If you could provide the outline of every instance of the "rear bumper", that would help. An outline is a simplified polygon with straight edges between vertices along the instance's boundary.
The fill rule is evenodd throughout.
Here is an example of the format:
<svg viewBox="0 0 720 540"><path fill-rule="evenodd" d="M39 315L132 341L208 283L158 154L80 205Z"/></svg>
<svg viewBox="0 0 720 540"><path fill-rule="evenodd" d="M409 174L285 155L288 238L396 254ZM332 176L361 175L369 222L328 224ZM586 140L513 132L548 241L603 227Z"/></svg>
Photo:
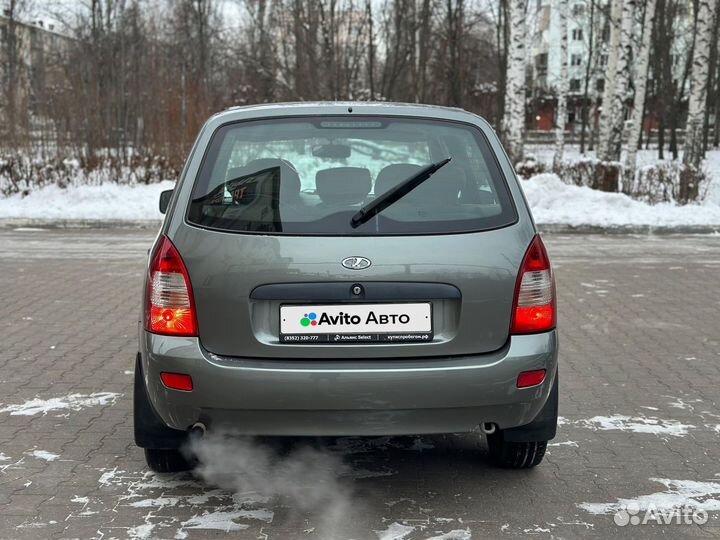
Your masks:
<svg viewBox="0 0 720 540"><path fill-rule="evenodd" d="M159 336L140 330L140 340L143 374L150 401L161 419L171 428L185 430L199 420L213 429L229 429L243 434L320 436L327 435L392 435L472 431L480 422L494 422L504 429L528 424L536 417L548 398L556 374L558 343L557 331L527 336L513 336L504 348L494 353L473 356L415 359L327 360L274 360L219 357L203 349L198 339ZM191 374L194 384L193 392L184 392L167 389L160 381L161 371ZM524 389L516 389L517 374L523 371L545 368L549 373L542 385Z"/></svg>

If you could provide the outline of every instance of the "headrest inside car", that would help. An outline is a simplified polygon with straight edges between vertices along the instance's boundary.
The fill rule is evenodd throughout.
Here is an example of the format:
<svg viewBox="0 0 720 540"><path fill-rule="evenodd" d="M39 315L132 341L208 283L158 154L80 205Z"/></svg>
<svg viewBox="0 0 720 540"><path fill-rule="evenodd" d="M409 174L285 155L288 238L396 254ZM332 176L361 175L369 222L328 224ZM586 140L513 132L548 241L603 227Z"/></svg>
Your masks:
<svg viewBox="0 0 720 540"><path fill-rule="evenodd" d="M460 189L464 182L465 175L461 168L449 163L417 187L400 201L406 204L419 204L425 206L429 204L452 204L457 202ZM375 193L376 197L388 191L403 181L420 171L424 167L414 164L393 164L387 166L380 171L376 180Z"/></svg>
<svg viewBox="0 0 720 540"><path fill-rule="evenodd" d="M376 180L374 193L376 197L388 191L404 180L421 170L422 166L414 164L392 164L383 168L379 173Z"/></svg>
<svg viewBox="0 0 720 540"><path fill-rule="evenodd" d="M363 201L371 190L371 179L369 169L357 167L338 167L316 171L316 187L318 195L323 203L332 204L352 205Z"/></svg>

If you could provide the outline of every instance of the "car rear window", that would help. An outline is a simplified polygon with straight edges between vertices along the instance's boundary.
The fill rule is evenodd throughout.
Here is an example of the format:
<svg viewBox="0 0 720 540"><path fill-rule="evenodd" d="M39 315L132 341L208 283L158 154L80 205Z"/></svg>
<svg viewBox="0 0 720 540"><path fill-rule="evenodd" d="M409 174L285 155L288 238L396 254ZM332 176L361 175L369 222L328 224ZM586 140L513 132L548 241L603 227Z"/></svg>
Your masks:
<svg viewBox="0 0 720 540"><path fill-rule="evenodd" d="M480 130L470 125L446 121L389 117L322 116L318 117L248 121L221 126L213 136L194 185L187 221L203 227L246 233L353 236L358 235L443 234L499 228L515 222L516 215L506 184L486 139ZM360 209L424 167L448 157L453 159L412 191L370 220L355 228L351 227L351 218Z"/></svg>

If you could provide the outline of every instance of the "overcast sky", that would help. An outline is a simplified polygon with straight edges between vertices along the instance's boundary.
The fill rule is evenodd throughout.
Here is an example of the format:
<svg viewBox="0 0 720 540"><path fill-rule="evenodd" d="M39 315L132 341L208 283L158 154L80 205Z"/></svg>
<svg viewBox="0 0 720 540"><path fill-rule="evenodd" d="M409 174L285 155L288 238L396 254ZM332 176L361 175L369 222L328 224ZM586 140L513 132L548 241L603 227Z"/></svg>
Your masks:
<svg viewBox="0 0 720 540"><path fill-rule="evenodd" d="M90 0L20 0L24 5L25 13L21 14L20 18L27 22L43 21L44 25L53 24L61 31L63 21L68 22L72 20L74 15L89 12ZM228 25L235 26L241 14L238 0L217 0L220 6L221 12ZM154 4L161 10L170 0L140 0L145 6ZM9 0L0 0L0 5L4 8L8 5Z"/></svg>

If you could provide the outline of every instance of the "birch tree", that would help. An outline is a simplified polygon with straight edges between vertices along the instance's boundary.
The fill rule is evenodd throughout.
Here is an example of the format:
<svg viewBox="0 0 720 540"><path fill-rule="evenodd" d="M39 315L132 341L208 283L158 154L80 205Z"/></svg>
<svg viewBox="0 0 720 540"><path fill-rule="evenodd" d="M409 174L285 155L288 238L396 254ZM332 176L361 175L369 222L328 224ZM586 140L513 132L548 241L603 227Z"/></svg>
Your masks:
<svg viewBox="0 0 720 540"><path fill-rule="evenodd" d="M612 92L609 102L604 101L603 110L608 109L607 123L604 139L601 143L599 150L601 159L608 161L618 161L620 157L624 119L625 99L629 77L630 64L632 55L632 34L634 23L634 15L636 0L625 0L617 3L622 4L621 24L619 30L619 46L616 51L616 60L614 72L610 74L614 79L612 86Z"/></svg>
<svg viewBox="0 0 720 540"><path fill-rule="evenodd" d="M526 27L526 0L509 0L510 46L508 55L507 78L507 85L505 97L505 112L503 129L506 147L513 163L523 160L524 146L525 87Z"/></svg>
<svg viewBox="0 0 720 540"><path fill-rule="evenodd" d="M703 128L703 154L707 151L710 141L710 121L711 113L715 115L715 127L716 133L720 122L719 110L720 98L718 94L718 45L720 41L720 11L716 11L712 33L712 38L710 46L709 65L709 72L707 88L707 98L704 117Z"/></svg>
<svg viewBox="0 0 720 540"><path fill-rule="evenodd" d="M636 162L638 147L638 141L641 133L646 94L648 79L649 58L653 24L655 15L656 0L646 0L642 39L637 61L637 67L635 83L635 92L631 122L631 126L628 141L628 149L626 159L626 167L629 171L633 171L636 167Z"/></svg>
<svg viewBox="0 0 720 540"><path fill-rule="evenodd" d="M509 44L509 33L510 28L509 21L508 4L507 0L501 0L497 7L498 9L495 24L495 39L494 48L497 54L497 90L496 94L497 104L497 114L494 120L494 124L499 130L504 128L503 124L505 116L505 98L507 87L508 58Z"/></svg>
<svg viewBox="0 0 720 540"><path fill-rule="evenodd" d="M622 9L622 0L612 0L608 19L610 30L610 41L608 51L608 61L605 82L602 99L602 108L600 112L599 127L598 154L601 155L604 148L606 148L609 135L612 110L611 104L613 99L616 83L616 67L619 54L620 38L620 21Z"/></svg>
<svg viewBox="0 0 720 540"><path fill-rule="evenodd" d="M708 77L710 48L714 19L717 9L717 0L699 0L695 43L692 61L692 68L686 132L684 149L683 162L686 166L698 167L703 157L702 144L702 136Z"/></svg>
<svg viewBox="0 0 720 540"><path fill-rule="evenodd" d="M581 154L585 155L585 140L587 127L589 119L588 111L589 99L589 87L592 75L594 75L595 55L595 7L595 2L591 0L590 5L588 32L588 52L585 70L583 96L581 111L581 123L580 150Z"/></svg>
<svg viewBox="0 0 720 540"><path fill-rule="evenodd" d="M564 150L564 141L565 128L567 121L567 100L569 88L568 71L568 25L567 21L568 17L568 0L558 0L557 4L559 17L560 37L560 49L561 63L560 78L558 86L557 116L556 121L556 140L555 151L553 159L553 169L558 170L562 162Z"/></svg>

